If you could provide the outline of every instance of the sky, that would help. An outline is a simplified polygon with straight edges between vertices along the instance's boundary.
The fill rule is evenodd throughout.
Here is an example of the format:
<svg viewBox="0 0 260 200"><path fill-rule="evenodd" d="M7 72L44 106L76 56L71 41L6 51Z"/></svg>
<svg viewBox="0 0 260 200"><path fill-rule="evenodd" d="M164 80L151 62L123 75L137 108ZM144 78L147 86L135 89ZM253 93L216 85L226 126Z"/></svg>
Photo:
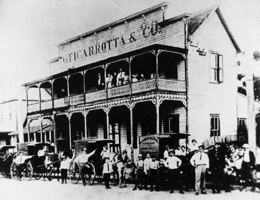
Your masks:
<svg viewBox="0 0 260 200"><path fill-rule="evenodd" d="M48 62L59 55L57 44L66 40L122 18L165 1L159 0L36 0L0 0L0 102L20 95L18 88L21 88L21 84L49 76L50 72ZM260 0L168 0L170 6L167 10L167 16L172 17L187 12L193 12L217 4L219 4L222 11L227 22L243 50L248 49L260 49L260 41L258 31L260 20L259 9L260 11Z"/></svg>

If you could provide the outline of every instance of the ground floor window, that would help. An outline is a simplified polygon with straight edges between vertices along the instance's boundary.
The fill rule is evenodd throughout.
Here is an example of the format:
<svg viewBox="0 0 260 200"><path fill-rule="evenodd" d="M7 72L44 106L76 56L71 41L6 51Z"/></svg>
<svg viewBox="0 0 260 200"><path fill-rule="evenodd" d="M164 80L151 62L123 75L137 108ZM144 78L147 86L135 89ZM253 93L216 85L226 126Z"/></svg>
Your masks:
<svg viewBox="0 0 260 200"><path fill-rule="evenodd" d="M164 122L164 132L172 132L179 133L179 114L172 114L174 115L169 115L165 117Z"/></svg>
<svg viewBox="0 0 260 200"><path fill-rule="evenodd" d="M28 139L28 134L24 134L24 142L28 142L29 140L28 141L29 137Z"/></svg>
<svg viewBox="0 0 260 200"><path fill-rule="evenodd" d="M109 139L111 139L115 140L115 143L114 144L110 146L110 149L111 147L113 152L117 152L119 151L120 143L120 124L118 123L112 123L114 124L110 124L109 129Z"/></svg>
<svg viewBox="0 0 260 200"><path fill-rule="evenodd" d="M210 134L211 138L213 136L220 136L220 118L218 114L213 114L211 115L210 126L211 124L210 128L211 126L210 130Z"/></svg>

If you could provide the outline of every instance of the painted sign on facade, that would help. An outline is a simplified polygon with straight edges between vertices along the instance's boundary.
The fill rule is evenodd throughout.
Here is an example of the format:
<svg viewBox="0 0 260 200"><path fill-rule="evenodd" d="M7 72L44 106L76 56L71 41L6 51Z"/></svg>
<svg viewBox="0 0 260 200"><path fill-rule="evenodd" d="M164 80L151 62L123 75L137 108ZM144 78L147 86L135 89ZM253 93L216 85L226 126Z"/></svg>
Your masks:
<svg viewBox="0 0 260 200"><path fill-rule="evenodd" d="M82 66L112 57L126 53L155 44L173 45L180 48L184 48L184 26L182 20L179 21L171 25L165 26L161 24L164 19L164 15L161 9L143 16L141 15L137 18L131 18L124 23L120 23L99 31L91 33L85 36L63 44L59 46L60 58L58 63L62 66L56 66L56 68L61 68L64 70Z"/></svg>
<svg viewBox="0 0 260 200"><path fill-rule="evenodd" d="M140 147L140 153L144 155L144 154L148 152L152 155L156 155L158 158L159 152L159 138L154 136L142 136L144 137L140 137L140 144L139 149Z"/></svg>

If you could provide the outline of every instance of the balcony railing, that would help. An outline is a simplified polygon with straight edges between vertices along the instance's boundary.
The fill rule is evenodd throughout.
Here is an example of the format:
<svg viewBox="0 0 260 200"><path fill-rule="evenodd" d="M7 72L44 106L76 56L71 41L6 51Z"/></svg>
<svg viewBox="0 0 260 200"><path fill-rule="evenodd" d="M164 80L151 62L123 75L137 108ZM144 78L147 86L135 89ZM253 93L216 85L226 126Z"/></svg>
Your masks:
<svg viewBox="0 0 260 200"><path fill-rule="evenodd" d="M165 90L177 92L185 92L186 88L185 85L185 81L176 80L162 79L158 79L158 89L161 90Z"/></svg>
<svg viewBox="0 0 260 200"><path fill-rule="evenodd" d="M107 98L111 98L120 97L132 94L137 94L139 93L151 91L156 89L161 90L175 92L186 92L186 84L184 80L174 80L164 79L158 78L160 79L152 79L134 83L127 85L120 86L112 88L108 88L107 90L102 90L96 91L89 93L76 95L62 98L54 100L54 108L58 108L65 107L71 105L75 105L93 102L103 100ZM44 110L48 109L52 109L52 101L50 100L41 102L41 109ZM28 112L32 112L39 111L40 108L38 103L34 104L28 105Z"/></svg>
<svg viewBox="0 0 260 200"><path fill-rule="evenodd" d="M108 98L116 97L121 96L129 95L131 90L130 89L130 85L123 85L125 86L121 86L113 88L108 89Z"/></svg>
<svg viewBox="0 0 260 200"><path fill-rule="evenodd" d="M69 105L69 101L68 97L64 97L66 98L55 99L54 102L54 108L58 108L68 106Z"/></svg>
<svg viewBox="0 0 260 200"><path fill-rule="evenodd" d="M85 94L85 100L87 103L90 102L102 100L106 99L106 92L105 90L101 90L99 91L98 91L90 93Z"/></svg>
<svg viewBox="0 0 260 200"><path fill-rule="evenodd" d="M152 90L156 88L156 80L154 79L149 80L140 82L138 82L132 83L132 94L141 93L139 92L144 92Z"/></svg>
<svg viewBox="0 0 260 200"><path fill-rule="evenodd" d="M40 110L39 103L34 104L28 105L28 112L32 112L39 111Z"/></svg>
<svg viewBox="0 0 260 200"><path fill-rule="evenodd" d="M69 102L71 106L72 105L76 105L84 103L84 94L80 94L78 95L70 96L69 100L71 101Z"/></svg>
<svg viewBox="0 0 260 200"><path fill-rule="evenodd" d="M45 101L41 102L41 110L52 109L52 100L47 100L49 101Z"/></svg>

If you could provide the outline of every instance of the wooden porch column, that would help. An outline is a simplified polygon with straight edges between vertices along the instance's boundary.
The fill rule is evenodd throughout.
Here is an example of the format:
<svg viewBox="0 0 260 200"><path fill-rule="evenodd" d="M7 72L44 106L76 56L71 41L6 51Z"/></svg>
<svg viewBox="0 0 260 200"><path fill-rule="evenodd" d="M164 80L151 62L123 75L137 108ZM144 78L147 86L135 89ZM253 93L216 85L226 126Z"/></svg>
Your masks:
<svg viewBox="0 0 260 200"><path fill-rule="evenodd" d="M156 133L159 134L160 132L160 104L162 103L162 99L160 98L159 94L156 94L155 99L152 100L153 103L156 107Z"/></svg>
<svg viewBox="0 0 260 200"><path fill-rule="evenodd" d="M69 81L70 76L68 76L66 77L67 83L67 94L68 92L67 97L71 96L70 95L70 89L69 84L70 86Z"/></svg>
<svg viewBox="0 0 260 200"><path fill-rule="evenodd" d="M56 124L55 117L55 113L53 113L52 118L53 122L53 126L54 140L54 152L57 153L58 153L57 146L57 139Z"/></svg>
<svg viewBox="0 0 260 200"><path fill-rule="evenodd" d="M41 110L41 92L40 85L38 84L39 98L39 110Z"/></svg>
<svg viewBox="0 0 260 200"><path fill-rule="evenodd" d="M71 131L71 114L67 114L68 119L69 123L69 134L68 138L69 142L69 149L71 149L72 145L71 134L72 136Z"/></svg>
<svg viewBox="0 0 260 200"><path fill-rule="evenodd" d="M104 110L106 114L106 135L104 137L105 139L109 139L110 128L109 123L109 113L111 108L110 107L106 107L105 109L104 107Z"/></svg>
<svg viewBox="0 0 260 200"><path fill-rule="evenodd" d="M88 129L87 124L87 119L88 111L84 111L83 113L84 117L84 137L83 135L84 139L86 139L90 136L88 136L88 132L87 127Z"/></svg>
<svg viewBox="0 0 260 200"><path fill-rule="evenodd" d="M133 127L133 109L135 105L135 103L132 103L130 101L127 105L128 108L130 112L130 131L131 141L132 147L134 143L134 139L133 134L134 134Z"/></svg>
<svg viewBox="0 0 260 200"><path fill-rule="evenodd" d="M43 118L40 118L40 134L41 138L40 136L40 142L44 143L43 138L43 128L42 121L43 123Z"/></svg>

